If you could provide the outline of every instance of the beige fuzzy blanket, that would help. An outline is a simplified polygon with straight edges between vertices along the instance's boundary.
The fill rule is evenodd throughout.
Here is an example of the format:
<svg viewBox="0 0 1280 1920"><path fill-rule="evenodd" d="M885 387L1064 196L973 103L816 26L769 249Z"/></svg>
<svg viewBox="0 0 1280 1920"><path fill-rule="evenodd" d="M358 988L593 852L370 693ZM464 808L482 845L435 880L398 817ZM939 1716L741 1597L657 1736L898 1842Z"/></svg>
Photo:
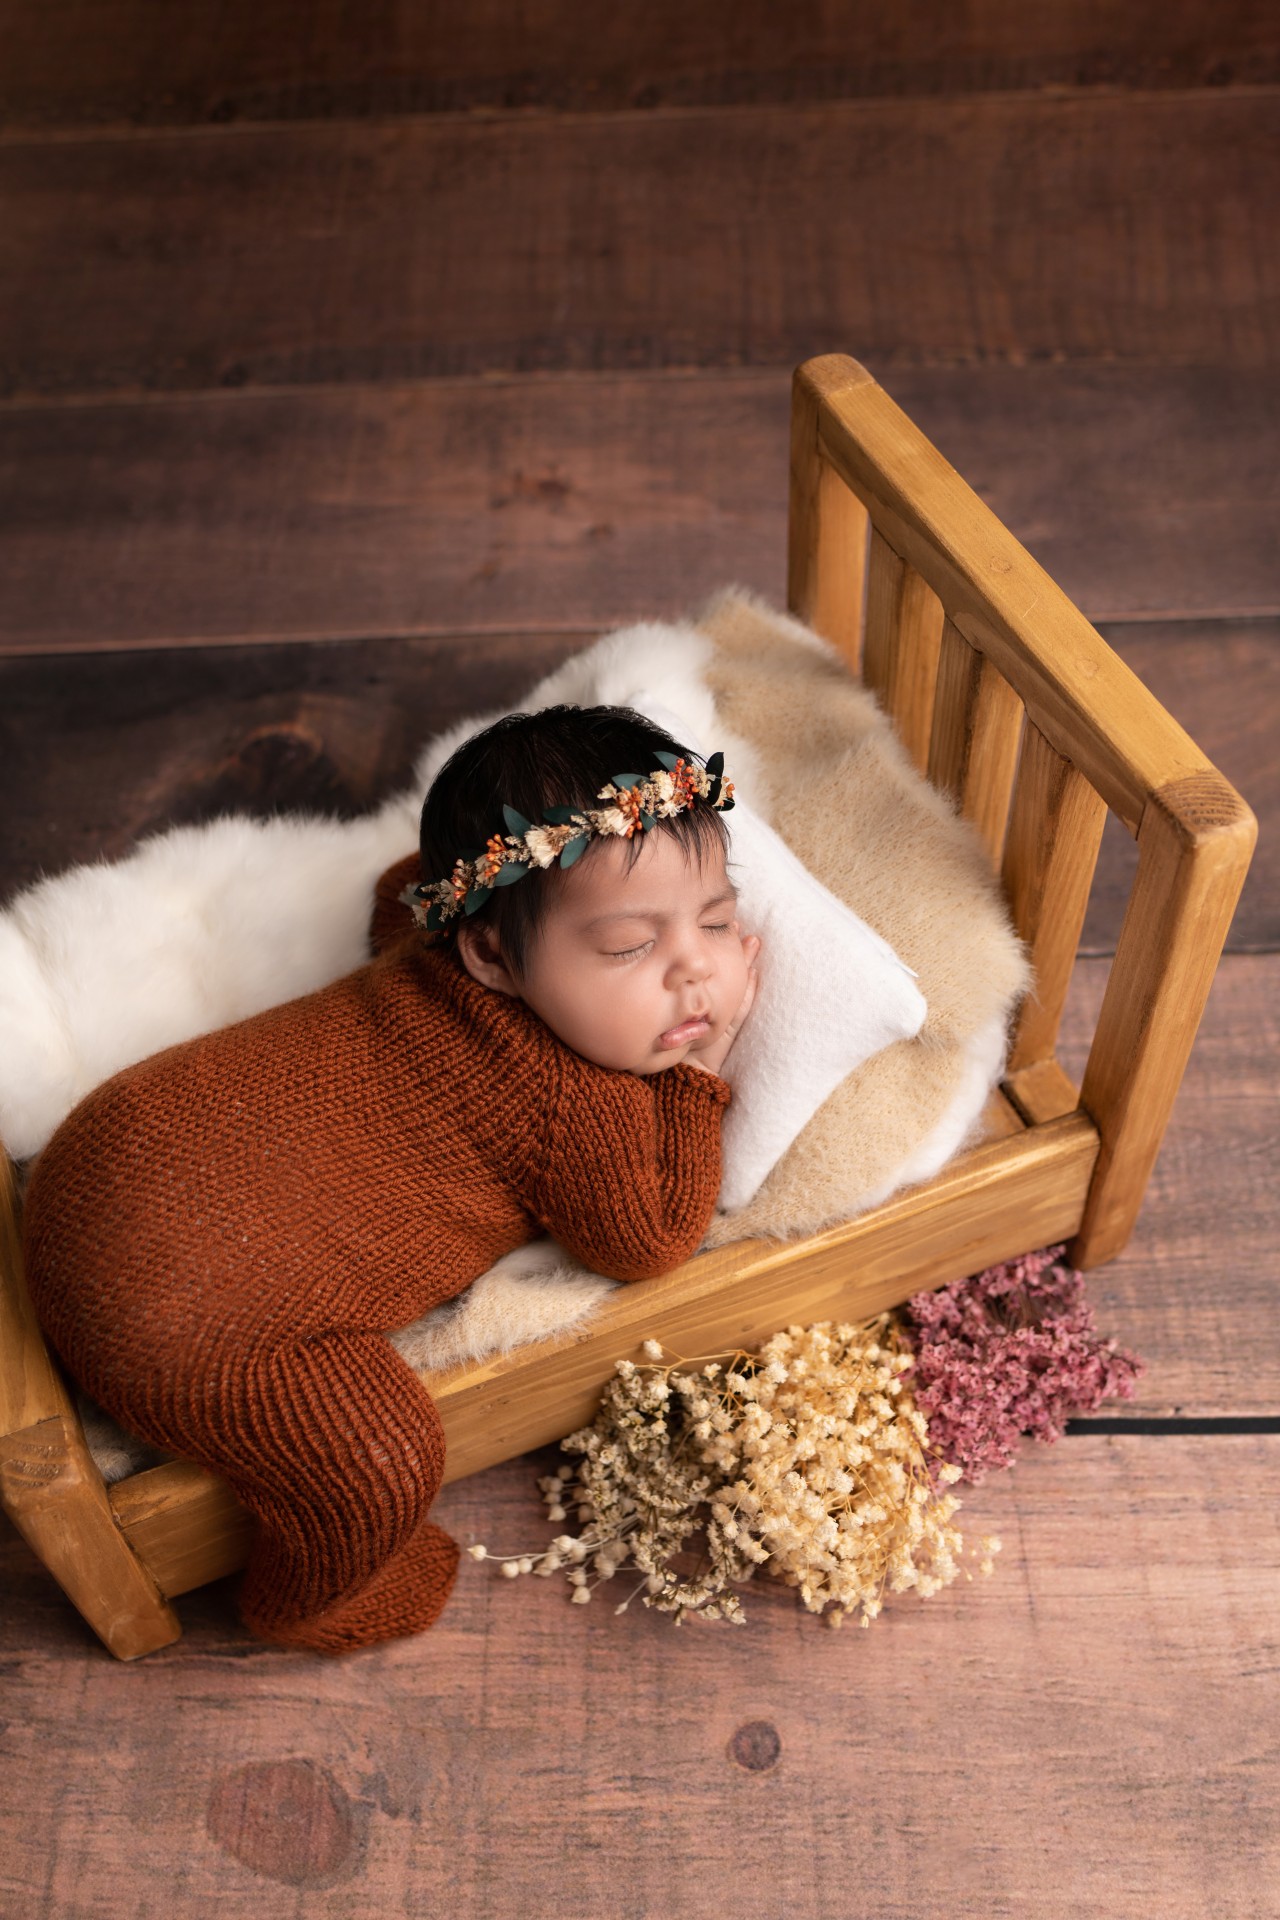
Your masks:
<svg viewBox="0 0 1280 1920"><path fill-rule="evenodd" d="M916 974L929 1011L920 1035L875 1055L836 1089L785 1154L747 1207L713 1220L710 1245L754 1236L801 1237L865 1210L896 1189L929 1176L976 1132L978 1115L1001 1066L1008 1020L1029 976L978 836L913 768L874 699L810 631L742 589L729 589L704 606L691 623L712 646L701 676L715 707L715 737L732 765L750 770L752 800L807 866L885 939ZM549 1242L509 1255L464 1294L392 1338L411 1363L425 1373L542 1338L582 1319L615 1284L580 1268ZM143 1464L135 1445L92 1411L87 1420L91 1444L108 1478ZM574 693L548 684L548 700Z"/></svg>

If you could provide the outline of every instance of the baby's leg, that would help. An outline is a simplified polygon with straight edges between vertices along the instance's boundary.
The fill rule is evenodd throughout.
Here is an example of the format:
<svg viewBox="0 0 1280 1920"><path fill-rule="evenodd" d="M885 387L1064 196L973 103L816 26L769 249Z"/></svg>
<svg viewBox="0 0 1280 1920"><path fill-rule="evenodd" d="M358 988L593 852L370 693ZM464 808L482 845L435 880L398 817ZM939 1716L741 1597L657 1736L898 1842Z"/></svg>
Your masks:
<svg viewBox="0 0 1280 1920"><path fill-rule="evenodd" d="M183 1407L189 1447L222 1474L258 1523L239 1599L241 1614L253 1633L271 1641L335 1653L418 1631L432 1624L449 1596L459 1556L455 1543L425 1518L443 1475L444 1439L436 1407L411 1370L380 1334L346 1331L309 1336L289 1345L223 1358Z"/></svg>

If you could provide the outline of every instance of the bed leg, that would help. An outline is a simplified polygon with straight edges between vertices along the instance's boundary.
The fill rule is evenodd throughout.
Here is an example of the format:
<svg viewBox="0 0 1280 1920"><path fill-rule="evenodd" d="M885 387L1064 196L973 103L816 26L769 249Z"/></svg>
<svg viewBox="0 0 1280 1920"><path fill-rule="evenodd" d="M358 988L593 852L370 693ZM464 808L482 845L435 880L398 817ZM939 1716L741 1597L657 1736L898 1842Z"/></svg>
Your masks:
<svg viewBox="0 0 1280 1920"><path fill-rule="evenodd" d="M119 1659L130 1660L176 1641L182 1632L177 1616L115 1522L104 1485L75 1421L54 1413L36 1425L0 1438L0 1498L14 1525L109 1651Z"/></svg>
<svg viewBox="0 0 1280 1920"><path fill-rule="evenodd" d="M29 1299L22 1272L16 1177L8 1159L0 1152L0 1502L22 1536L111 1652L128 1660L173 1642L181 1634L178 1619L114 1518L104 1482L89 1451L75 1407L45 1343Z"/></svg>

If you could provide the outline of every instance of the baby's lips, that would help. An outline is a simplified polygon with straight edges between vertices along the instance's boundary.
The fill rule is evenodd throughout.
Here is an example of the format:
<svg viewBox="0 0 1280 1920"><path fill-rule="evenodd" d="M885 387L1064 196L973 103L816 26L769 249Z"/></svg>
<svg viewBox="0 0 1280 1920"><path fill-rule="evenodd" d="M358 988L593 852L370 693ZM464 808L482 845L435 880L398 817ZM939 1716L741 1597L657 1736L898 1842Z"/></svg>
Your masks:
<svg viewBox="0 0 1280 1920"><path fill-rule="evenodd" d="M690 1043L710 1031L710 1021L704 1016L677 1024L679 1025L664 1031L659 1040L660 1046L670 1049Z"/></svg>

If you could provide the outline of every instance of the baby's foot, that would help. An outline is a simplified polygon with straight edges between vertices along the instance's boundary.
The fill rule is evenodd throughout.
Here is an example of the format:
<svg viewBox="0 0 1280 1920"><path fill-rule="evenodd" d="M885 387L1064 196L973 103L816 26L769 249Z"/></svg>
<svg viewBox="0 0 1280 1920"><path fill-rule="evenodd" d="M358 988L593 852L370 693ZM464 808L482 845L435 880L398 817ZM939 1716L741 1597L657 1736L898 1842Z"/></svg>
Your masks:
<svg viewBox="0 0 1280 1920"><path fill-rule="evenodd" d="M320 1613L285 1625L261 1626L246 1622L257 1636L276 1644L334 1655L425 1630L433 1624L444 1607L454 1583L459 1556L458 1544L436 1524L426 1521L419 1526L405 1546L355 1594Z"/></svg>

